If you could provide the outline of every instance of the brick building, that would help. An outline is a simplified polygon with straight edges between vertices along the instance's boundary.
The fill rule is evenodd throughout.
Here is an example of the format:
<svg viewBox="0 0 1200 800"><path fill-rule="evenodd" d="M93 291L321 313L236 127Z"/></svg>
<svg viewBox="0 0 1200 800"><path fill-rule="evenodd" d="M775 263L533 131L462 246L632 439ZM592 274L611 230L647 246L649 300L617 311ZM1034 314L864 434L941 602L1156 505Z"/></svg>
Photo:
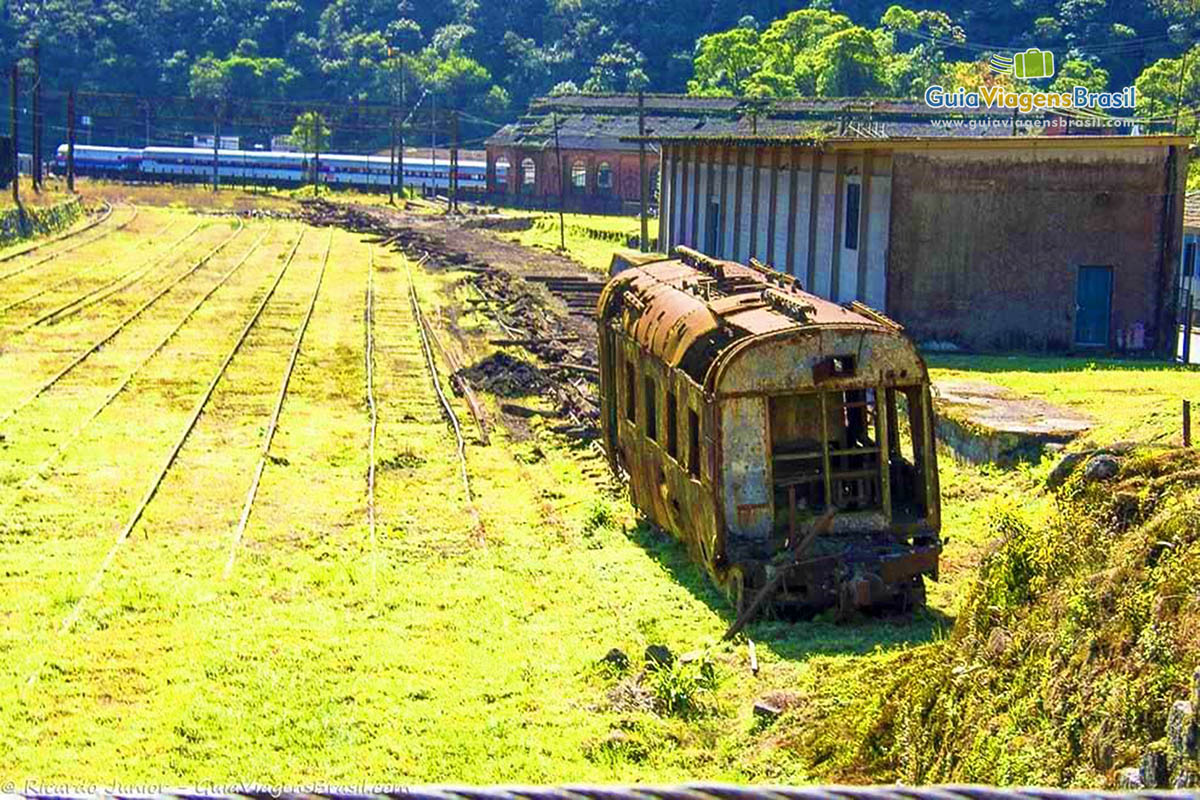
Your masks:
<svg viewBox="0 0 1200 800"><path fill-rule="evenodd" d="M720 258L744 261L755 258L797 277L808 290L837 301L861 300L902 322L920 343L971 349L1152 349L1164 355L1173 348L1189 138L1172 136L827 137L675 135L654 137L665 164L661 177L663 250L683 243Z"/></svg>

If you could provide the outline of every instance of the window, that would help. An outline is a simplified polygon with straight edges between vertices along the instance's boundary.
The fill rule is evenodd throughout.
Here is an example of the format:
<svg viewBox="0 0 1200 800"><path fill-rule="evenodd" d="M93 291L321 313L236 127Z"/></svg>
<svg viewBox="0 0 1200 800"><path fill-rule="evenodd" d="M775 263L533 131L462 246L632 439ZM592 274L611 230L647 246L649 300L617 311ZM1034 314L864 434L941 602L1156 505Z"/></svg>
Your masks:
<svg viewBox="0 0 1200 800"><path fill-rule="evenodd" d="M688 472L694 478L700 478L700 444L699 421L697 413L689 407L688 412Z"/></svg>
<svg viewBox="0 0 1200 800"><path fill-rule="evenodd" d="M586 166L582 160L577 160L572 164L571 175L571 185L577 188L585 188L587 181L587 171Z"/></svg>
<svg viewBox="0 0 1200 800"><path fill-rule="evenodd" d="M1185 246L1183 262L1181 271L1182 277L1192 277L1195 273L1195 242L1188 242Z"/></svg>
<svg viewBox="0 0 1200 800"><path fill-rule="evenodd" d="M657 425L656 402L656 393L653 377L646 376L644 380L645 424L645 432L647 437L652 440L657 440L658 436Z"/></svg>
<svg viewBox="0 0 1200 800"><path fill-rule="evenodd" d="M613 184L613 180L611 167L608 162L600 162L597 172L597 185L600 189L611 190Z"/></svg>
<svg viewBox="0 0 1200 800"><path fill-rule="evenodd" d="M668 455L673 458L677 458L678 454L678 444L677 401L675 393L671 391L667 391L666 396L666 447Z"/></svg>
<svg viewBox="0 0 1200 800"><path fill-rule="evenodd" d="M536 181L536 166L534 162L531 158L527 158L522 161L522 169L523 185L530 187L534 185Z"/></svg>
<svg viewBox="0 0 1200 800"><path fill-rule="evenodd" d="M859 239L860 206L861 198L861 185L857 183L849 183L846 187L845 228L844 247L850 250L857 250Z"/></svg>
<svg viewBox="0 0 1200 800"><path fill-rule="evenodd" d="M633 364L627 360L625 363L625 389L626 387L625 405L626 419L631 423L636 423L636 375Z"/></svg>

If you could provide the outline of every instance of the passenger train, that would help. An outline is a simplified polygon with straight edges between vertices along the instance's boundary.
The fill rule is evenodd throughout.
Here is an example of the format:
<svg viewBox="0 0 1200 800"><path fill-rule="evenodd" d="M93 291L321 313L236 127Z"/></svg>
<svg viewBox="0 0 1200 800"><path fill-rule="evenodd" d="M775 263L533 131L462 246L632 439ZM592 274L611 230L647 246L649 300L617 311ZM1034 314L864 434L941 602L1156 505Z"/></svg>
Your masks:
<svg viewBox="0 0 1200 800"><path fill-rule="evenodd" d="M76 174L122 179L173 182L203 182L212 178L214 153L209 148L157 147L136 148L76 145L74 157ZM232 182L287 186L310 182L312 154L278 151L218 150L218 178ZM389 184L389 159L385 156L348 155L331 153L320 155L317 161L321 183L326 185L386 189ZM403 181L405 185L436 191L449 189L450 166L447 160L405 156L403 164ZM487 186L485 161L460 159L458 163L458 190L469 193L483 193ZM62 172L66 171L67 145L59 145L56 156L56 168ZM508 169L501 163L497 168L497 182L503 183Z"/></svg>

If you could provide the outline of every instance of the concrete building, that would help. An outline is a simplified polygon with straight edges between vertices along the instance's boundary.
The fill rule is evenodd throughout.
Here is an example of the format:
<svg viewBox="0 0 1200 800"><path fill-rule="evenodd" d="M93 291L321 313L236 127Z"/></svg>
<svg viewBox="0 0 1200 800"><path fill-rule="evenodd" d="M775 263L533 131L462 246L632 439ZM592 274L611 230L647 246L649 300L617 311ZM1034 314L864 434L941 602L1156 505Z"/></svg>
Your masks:
<svg viewBox="0 0 1200 800"><path fill-rule="evenodd" d="M808 290L839 302L859 299L900 321L918 341L934 347L973 349L1141 349L1166 353L1173 345L1189 138L1174 136L1069 136L848 138L659 136L656 141L663 151L661 249L685 244L717 257L746 262L752 257L797 277Z"/></svg>

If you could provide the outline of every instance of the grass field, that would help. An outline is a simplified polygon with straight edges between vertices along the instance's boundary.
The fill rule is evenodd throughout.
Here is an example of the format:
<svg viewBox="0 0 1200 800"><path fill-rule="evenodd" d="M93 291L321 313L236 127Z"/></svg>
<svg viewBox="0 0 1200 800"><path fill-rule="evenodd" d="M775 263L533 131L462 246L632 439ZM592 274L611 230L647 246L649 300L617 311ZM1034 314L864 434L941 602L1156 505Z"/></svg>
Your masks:
<svg viewBox="0 0 1200 800"><path fill-rule="evenodd" d="M941 462L947 547L942 582L930 588L930 609L911 620L877 620L849 626L762 621L749 628L763 669L751 675L745 643L720 644L731 613L680 548L637 521L625 500L595 477L603 468L592 451L578 451L537 423L520 439L496 428L487 447L468 430L467 460L475 501L467 504L450 435L434 395L409 303L410 278L442 339L470 363L491 353L496 330L478 315L456 315L457 341L442 322L457 302L455 273L423 270L348 233L279 220L241 220L188 212L189 192L174 196L142 195L68 251L69 239L1 264L0 325L0 724L0 775L52 781L115 778L184 784L235 779L507 782L743 780L807 781L825 778L822 767L752 715L752 702L765 694L816 686L837 697L859 693L852 676L942 636L960 607L997 509L1043 514L1050 504L1040 485L1050 462L1007 471ZM1102 437L1142 431L1193 385L1194 373L1142 364L1084 366L1087 362L937 358L935 375L969 374L1079 406L1103 419ZM376 529L368 525L369 388L378 410ZM643 650L654 643L694 657L667 670L642 672ZM374 382L367 382L367 288L374 296ZM265 441L292 353L297 356L270 449ZM601 660L614 647L633 663L624 671ZM261 464L261 482L251 505L246 501ZM119 187L99 187L117 202Z"/></svg>
<svg viewBox="0 0 1200 800"><path fill-rule="evenodd" d="M624 242L617 242L595 236L591 231L610 232L634 237L640 233L640 220L635 217L565 213L563 219L567 254L593 271L605 273L609 269L613 248L624 247ZM561 243L558 214L514 211L505 211L507 215L530 218L533 222L529 229L512 234L503 234L504 238L529 246L558 251ZM649 237L653 239L658 235L658 220L652 217L648 222Z"/></svg>

